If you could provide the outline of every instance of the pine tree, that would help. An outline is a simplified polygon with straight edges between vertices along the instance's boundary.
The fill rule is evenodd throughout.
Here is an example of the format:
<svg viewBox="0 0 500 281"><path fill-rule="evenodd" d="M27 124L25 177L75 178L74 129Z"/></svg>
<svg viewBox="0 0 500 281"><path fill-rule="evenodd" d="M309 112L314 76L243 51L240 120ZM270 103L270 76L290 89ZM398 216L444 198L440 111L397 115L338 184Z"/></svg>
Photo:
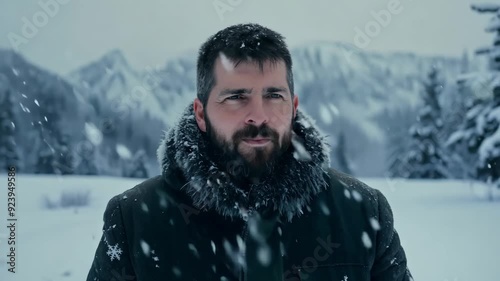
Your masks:
<svg viewBox="0 0 500 281"><path fill-rule="evenodd" d="M0 88L0 161L1 169L5 171L9 169L10 166L14 166L19 171L19 154L17 146L15 139L15 129L16 119L14 115L14 110L12 98L10 90L6 87L6 89L2 90Z"/></svg>
<svg viewBox="0 0 500 281"><path fill-rule="evenodd" d="M443 143L443 149L445 153L451 160L447 162L450 175L454 178L469 179L473 176L472 171L477 160L477 155L474 153L470 153L466 143L456 143L454 139L457 135L454 133L463 127L464 120L468 117L466 115L468 111L474 104L474 98L472 93L463 80L458 79L456 85L449 86L443 94L443 98L446 102L443 103L442 114L443 126L440 135L440 143ZM467 75L467 72L470 70L467 52L464 52L461 63L460 69L461 75Z"/></svg>
<svg viewBox="0 0 500 281"><path fill-rule="evenodd" d="M439 96L443 88L438 79L438 73L437 69L433 68L428 75L428 80L424 84L424 92L423 96L424 106L420 111L417 119L417 123L410 128L410 134L415 144L415 149L409 151L406 158L409 169L408 178L427 178L431 179L446 178L450 176L448 171L446 158L439 141L439 133L443 125L441 118L441 107L439 103Z"/></svg>
<svg viewBox="0 0 500 281"><path fill-rule="evenodd" d="M409 133L409 129L415 121L416 117L415 109L411 108L402 108L390 111L386 110L386 117L383 122L387 125L387 149L388 153L387 158L387 171L386 176L392 178L396 177L403 178L408 178L412 168L408 164L408 151L416 150L417 146Z"/></svg>
<svg viewBox="0 0 500 281"><path fill-rule="evenodd" d="M495 33L493 46L476 50L476 54L481 55L488 55L490 71L486 77L469 75L461 76L458 80L459 86L464 91L470 91L472 97L468 101L468 108L465 120L458 130L451 135L448 141L449 145L459 145L466 146L470 155L477 155L472 176L476 179L489 183L490 191L496 186L500 186L500 151L498 148L500 145L500 107L500 5L488 4L483 4L479 5L472 5L472 9L480 13L495 13L486 28L486 32ZM485 91L491 93L486 99L477 93L478 90L482 92ZM490 199L492 199L492 192L490 192ZM469 154L462 154L466 156Z"/></svg>

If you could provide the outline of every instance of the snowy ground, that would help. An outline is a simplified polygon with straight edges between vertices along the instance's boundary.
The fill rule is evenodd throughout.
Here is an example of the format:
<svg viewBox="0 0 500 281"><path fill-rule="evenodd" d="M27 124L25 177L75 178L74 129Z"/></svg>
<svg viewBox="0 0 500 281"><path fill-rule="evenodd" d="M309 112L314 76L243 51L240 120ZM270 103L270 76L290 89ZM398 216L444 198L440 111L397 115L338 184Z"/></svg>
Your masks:
<svg viewBox="0 0 500 281"><path fill-rule="evenodd" d="M484 185L476 184L471 188L468 182L448 181L441 182L431 181L388 181L384 179L365 179L366 183L383 191L394 209L396 225L407 253L410 268L416 280L437 281L492 281L499 280L500 272L500 192L495 193L496 202L487 202ZM112 196L135 185L140 180L135 180L105 177L63 177L22 175L17 175L17 253L16 274L7 273L6 254L7 223L5 215L7 190L3 188L0 194L0 264L0 280L67 281L85 280L101 233L102 215L107 202ZM43 197L58 198L64 190L90 191L91 198L89 207L58 209L45 209ZM0 180L6 186L6 175L2 174Z"/></svg>

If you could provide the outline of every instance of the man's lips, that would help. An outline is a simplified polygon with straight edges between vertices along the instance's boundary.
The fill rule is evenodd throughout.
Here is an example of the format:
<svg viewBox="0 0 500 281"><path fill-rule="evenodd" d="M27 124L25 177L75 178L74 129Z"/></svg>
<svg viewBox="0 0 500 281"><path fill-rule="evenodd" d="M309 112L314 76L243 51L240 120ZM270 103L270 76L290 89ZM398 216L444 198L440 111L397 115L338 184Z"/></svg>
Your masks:
<svg viewBox="0 0 500 281"><path fill-rule="evenodd" d="M270 140L269 138L243 138L245 139L241 139L245 142L252 145L261 145L266 144L271 141Z"/></svg>

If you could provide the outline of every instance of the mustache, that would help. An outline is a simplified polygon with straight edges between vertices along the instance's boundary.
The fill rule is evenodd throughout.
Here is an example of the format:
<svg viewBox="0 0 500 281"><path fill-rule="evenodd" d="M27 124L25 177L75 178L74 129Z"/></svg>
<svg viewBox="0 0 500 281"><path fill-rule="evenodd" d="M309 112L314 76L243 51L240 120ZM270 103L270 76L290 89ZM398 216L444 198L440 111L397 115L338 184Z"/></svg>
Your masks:
<svg viewBox="0 0 500 281"><path fill-rule="evenodd" d="M233 140L236 141L240 140L244 138L254 138L258 136L265 138L269 138L273 141L277 141L279 137L279 134L265 123L258 127L253 125L248 125L242 129L236 132L233 136Z"/></svg>

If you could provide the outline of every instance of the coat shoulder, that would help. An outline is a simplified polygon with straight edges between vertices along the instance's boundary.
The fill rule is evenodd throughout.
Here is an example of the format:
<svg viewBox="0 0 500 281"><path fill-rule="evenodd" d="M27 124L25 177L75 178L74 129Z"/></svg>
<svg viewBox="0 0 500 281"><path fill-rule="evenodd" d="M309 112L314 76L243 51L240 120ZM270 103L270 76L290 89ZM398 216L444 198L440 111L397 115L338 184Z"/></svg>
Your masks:
<svg viewBox="0 0 500 281"><path fill-rule="evenodd" d="M348 199L352 199L359 202L365 199L376 202L379 196L380 191L376 189L369 186L360 180L350 175L343 173L332 168L331 168L326 172L329 178L330 188L331 192L337 197L342 196Z"/></svg>

